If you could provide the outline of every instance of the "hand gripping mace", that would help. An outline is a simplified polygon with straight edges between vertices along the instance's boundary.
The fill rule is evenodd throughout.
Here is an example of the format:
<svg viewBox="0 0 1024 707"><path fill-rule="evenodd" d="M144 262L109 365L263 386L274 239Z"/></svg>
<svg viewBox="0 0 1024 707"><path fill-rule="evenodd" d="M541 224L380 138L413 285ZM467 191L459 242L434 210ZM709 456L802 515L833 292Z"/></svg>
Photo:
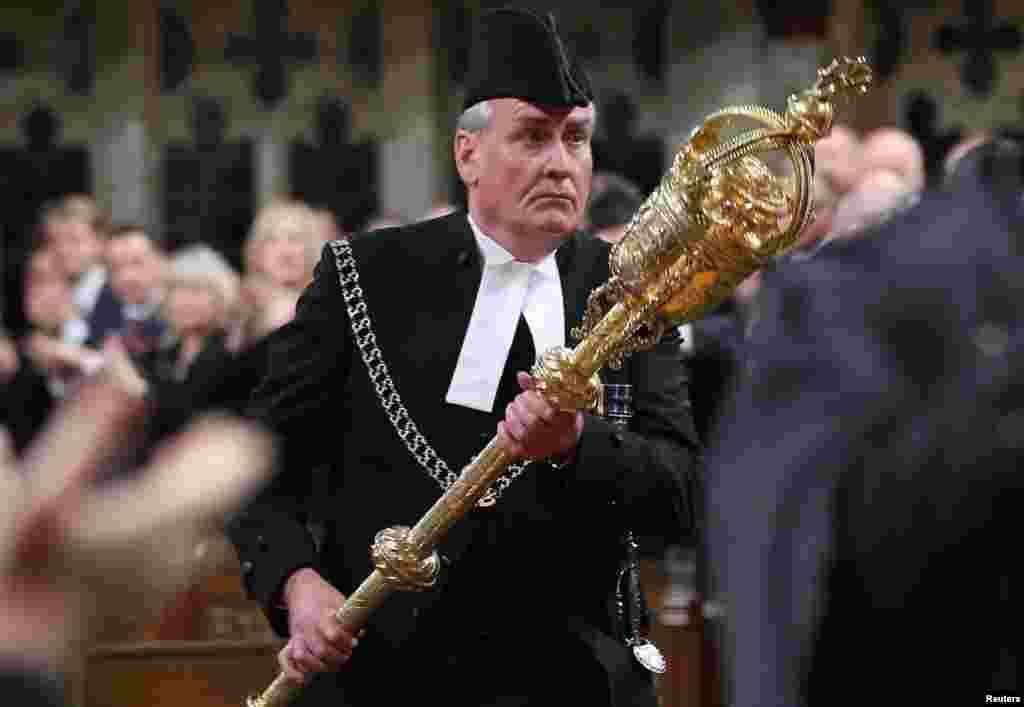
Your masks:
<svg viewBox="0 0 1024 707"><path fill-rule="evenodd" d="M532 370L538 389L554 405L567 412L595 408L602 392L595 374L606 364L618 369L627 355L654 345L668 328L703 317L733 291L741 281L793 245L812 218L813 142L830 134L837 96L865 94L873 76L864 59L842 59L820 69L813 87L789 97L784 115L760 106L733 106L709 115L677 151L669 171L633 217L622 240L610 250L610 279L590 295L583 323L572 333L580 342L574 349L556 348L544 352ZM375 569L336 612L337 621L354 635L393 591L420 591L434 585L440 563L434 549L450 527L472 509L515 459L494 438L462 471L458 478L412 528L396 527L379 532L370 553ZM259 697L248 699L247 707L284 707L301 687L288 682L282 672ZM759 155L781 152L791 167L791 174L777 177ZM722 130L735 128L742 119L762 126L723 140Z"/></svg>

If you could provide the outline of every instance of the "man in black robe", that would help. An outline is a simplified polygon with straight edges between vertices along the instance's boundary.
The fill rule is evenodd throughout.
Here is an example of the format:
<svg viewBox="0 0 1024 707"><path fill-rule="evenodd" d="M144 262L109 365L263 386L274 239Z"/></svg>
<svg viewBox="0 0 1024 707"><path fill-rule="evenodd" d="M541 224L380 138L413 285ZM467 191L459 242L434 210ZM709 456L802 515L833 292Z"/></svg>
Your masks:
<svg viewBox="0 0 1024 707"><path fill-rule="evenodd" d="M614 633L607 603L615 582L623 519L639 537L657 536L678 545L693 533L692 495L698 444L688 404L687 380L676 336L628 360L620 379L633 385L635 413L629 430L594 415L556 413L535 390L527 373L538 354L555 345L575 345L569 332L581 319L588 293L608 278L608 245L577 234L590 190L594 115L590 83L558 38L552 19L519 10L501 10L482 16L473 71L454 143L455 162L470 195L468 212L356 237L349 246L330 243L292 321L271 341L268 374L254 395L255 410L284 440L283 470L272 486L232 523L229 533L238 548L247 589L265 608L275 628L290 639L279 660L290 679L308 678L297 704L400 704L436 700L448 705L519 705L524 704L655 705L653 681ZM463 466L496 434L504 441L526 464L502 489L495 505L475 509L450 530L440 549L447 567L442 586L426 594L394 594L373 614L367 634L355 644L331 615L370 571L367 550L379 529L415 523ZM324 539L318 546L306 528L310 471L325 460L329 466Z"/></svg>

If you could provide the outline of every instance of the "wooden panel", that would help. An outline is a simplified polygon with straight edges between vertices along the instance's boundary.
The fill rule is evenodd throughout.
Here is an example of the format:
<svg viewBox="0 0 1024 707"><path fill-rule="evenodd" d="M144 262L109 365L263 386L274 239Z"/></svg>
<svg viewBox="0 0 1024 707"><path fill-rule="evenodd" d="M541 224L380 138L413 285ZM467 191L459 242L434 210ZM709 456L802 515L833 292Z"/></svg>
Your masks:
<svg viewBox="0 0 1024 707"><path fill-rule="evenodd" d="M661 707L719 707L722 703L717 647L710 636L710 628L699 608L703 603L699 595L695 595L685 609L673 605L674 599L669 596L671 589L668 578L657 563L649 560L641 560L641 577L652 616L652 623L649 638L661 651L669 664L666 673L658 677L656 684Z"/></svg>
<svg viewBox="0 0 1024 707"><path fill-rule="evenodd" d="M261 691L277 674L276 654L283 644L276 641L252 642L191 642L186 641L130 644L95 649L88 655L85 668L84 707L131 707L139 704L148 707L238 707L244 704L245 698Z"/></svg>

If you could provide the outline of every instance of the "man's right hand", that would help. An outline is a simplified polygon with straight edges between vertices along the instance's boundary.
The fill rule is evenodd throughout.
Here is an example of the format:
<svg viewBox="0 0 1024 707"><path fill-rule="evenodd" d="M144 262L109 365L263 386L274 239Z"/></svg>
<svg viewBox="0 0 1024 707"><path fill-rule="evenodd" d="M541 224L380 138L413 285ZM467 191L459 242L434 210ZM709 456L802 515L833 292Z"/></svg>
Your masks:
<svg viewBox="0 0 1024 707"><path fill-rule="evenodd" d="M285 584L283 596L288 612L290 640L278 656L279 663L287 678L295 684L302 684L308 674L336 670L347 663L357 642L337 621L334 614L344 603L345 597L311 568L302 568L293 573Z"/></svg>

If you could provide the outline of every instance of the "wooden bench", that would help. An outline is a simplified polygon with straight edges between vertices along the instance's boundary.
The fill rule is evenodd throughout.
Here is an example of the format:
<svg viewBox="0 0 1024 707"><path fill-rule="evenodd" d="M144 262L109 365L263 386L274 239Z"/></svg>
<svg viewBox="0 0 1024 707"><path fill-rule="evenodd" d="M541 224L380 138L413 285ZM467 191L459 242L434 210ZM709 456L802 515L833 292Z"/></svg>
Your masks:
<svg viewBox="0 0 1024 707"><path fill-rule="evenodd" d="M85 660L82 690L82 707L243 707L246 698L257 693L273 680L278 671L276 655L284 643L279 641L160 641L97 647L91 650Z"/></svg>

